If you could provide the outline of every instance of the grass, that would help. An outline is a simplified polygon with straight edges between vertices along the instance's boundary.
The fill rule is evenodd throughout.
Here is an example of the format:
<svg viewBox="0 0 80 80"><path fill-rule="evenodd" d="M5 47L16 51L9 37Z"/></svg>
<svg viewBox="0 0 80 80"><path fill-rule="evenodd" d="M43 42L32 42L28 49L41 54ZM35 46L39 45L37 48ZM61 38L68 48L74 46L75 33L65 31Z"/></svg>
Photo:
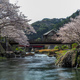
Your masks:
<svg viewBox="0 0 80 80"><path fill-rule="evenodd" d="M65 55L65 53L69 50L59 50L61 51L57 51L54 53Z"/></svg>
<svg viewBox="0 0 80 80"><path fill-rule="evenodd" d="M60 57L65 55L68 50L62 50L54 52L57 54L57 55L56 59L57 57L57 61Z"/></svg>
<svg viewBox="0 0 80 80"><path fill-rule="evenodd" d="M37 51L41 52L39 53L48 52L53 52L59 50L57 49L42 49Z"/></svg>
<svg viewBox="0 0 80 80"><path fill-rule="evenodd" d="M0 60L6 60L8 58L4 57L0 57Z"/></svg>

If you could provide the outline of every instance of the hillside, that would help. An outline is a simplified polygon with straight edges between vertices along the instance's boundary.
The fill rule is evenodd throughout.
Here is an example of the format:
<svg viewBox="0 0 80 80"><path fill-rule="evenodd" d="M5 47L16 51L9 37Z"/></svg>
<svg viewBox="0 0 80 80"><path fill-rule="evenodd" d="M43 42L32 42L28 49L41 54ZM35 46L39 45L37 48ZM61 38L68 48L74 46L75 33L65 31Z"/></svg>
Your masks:
<svg viewBox="0 0 80 80"><path fill-rule="evenodd" d="M28 35L29 39L34 39L41 38L43 34L52 29L56 30L56 31L66 23L70 22L70 18L74 18L79 15L80 10L78 10L70 16L66 18L58 18L60 19L56 18L51 19L47 18L44 18L43 20L32 23L32 25L36 31L37 33L38 34L34 34Z"/></svg>

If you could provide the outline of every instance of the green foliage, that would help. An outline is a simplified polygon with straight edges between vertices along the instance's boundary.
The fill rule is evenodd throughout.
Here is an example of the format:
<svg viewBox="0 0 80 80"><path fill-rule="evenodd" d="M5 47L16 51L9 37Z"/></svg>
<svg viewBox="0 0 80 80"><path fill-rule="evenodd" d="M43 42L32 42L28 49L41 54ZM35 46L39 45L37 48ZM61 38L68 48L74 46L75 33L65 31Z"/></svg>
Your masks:
<svg viewBox="0 0 80 80"><path fill-rule="evenodd" d="M5 37L0 37L0 41L3 43L5 43Z"/></svg>
<svg viewBox="0 0 80 80"><path fill-rule="evenodd" d="M77 63L80 64L80 54L77 59Z"/></svg>
<svg viewBox="0 0 80 80"><path fill-rule="evenodd" d="M0 60L7 60L7 58L5 57L0 57Z"/></svg>
<svg viewBox="0 0 80 80"><path fill-rule="evenodd" d="M54 49L59 49L59 46L55 46Z"/></svg>
<svg viewBox="0 0 80 80"><path fill-rule="evenodd" d="M41 41L41 38L37 38L36 41Z"/></svg>
<svg viewBox="0 0 80 80"><path fill-rule="evenodd" d="M62 46L61 45L59 46L55 46L54 49L62 50Z"/></svg>
<svg viewBox="0 0 80 80"><path fill-rule="evenodd" d="M42 35L50 30L53 30L51 29L58 31L56 30L60 30L58 29L63 26L65 24L69 22L70 22L70 18L74 18L79 15L79 13L80 11L78 10L70 16L66 18L59 18L61 19L55 18L51 19L45 18L43 20L32 23L32 25L36 31L38 33L36 34L26 35L30 38L28 39L33 39L42 38Z"/></svg>
<svg viewBox="0 0 80 80"><path fill-rule="evenodd" d="M72 46L72 48L75 48L79 45L77 43L73 43Z"/></svg>
<svg viewBox="0 0 80 80"><path fill-rule="evenodd" d="M77 49L76 48L72 48L73 51Z"/></svg>
<svg viewBox="0 0 80 80"><path fill-rule="evenodd" d="M57 55L65 55L68 50L58 50L60 51L56 51Z"/></svg>
<svg viewBox="0 0 80 80"><path fill-rule="evenodd" d="M19 51L24 51L24 48L18 47L14 50Z"/></svg>
<svg viewBox="0 0 80 80"><path fill-rule="evenodd" d="M37 33L38 34L34 34L28 35L29 39L33 39L42 38L42 35L50 30L55 29L53 30L57 30L57 27L55 25L62 22L62 20L66 20L64 18L60 18L60 19L55 18L51 19L46 18L41 21L38 21L32 24L32 26L33 26ZM30 36L31 36L31 37L30 38Z"/></svg>
<svg viewBox="0 0 80 80"><path fill-rule="evenodd" d="M68 49L70 48L66 45L64 45L63 44L62 49Z"/></svg>
<svg viewBox="0 0 80 80"><path fill-rule="evenodd" d="M62 50L67 49L68 49L70 48L66 45L61 45L59 46L55 46L54 49Z"/></svg>

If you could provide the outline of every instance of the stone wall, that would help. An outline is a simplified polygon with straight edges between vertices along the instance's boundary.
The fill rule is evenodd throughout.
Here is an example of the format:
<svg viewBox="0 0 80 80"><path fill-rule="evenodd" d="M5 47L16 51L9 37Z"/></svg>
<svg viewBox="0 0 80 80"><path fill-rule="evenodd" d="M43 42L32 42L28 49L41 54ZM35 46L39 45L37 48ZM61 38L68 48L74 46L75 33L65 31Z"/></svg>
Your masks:
<svg viewBox="0 0 80 80"><path fill-rule="evenodd" d="M60 57L56 63L56 65L63 67L76 67L77 63L77 53L78 55L77 50L71 50L69 51L65 54L66 55L60 56Z"/></svg>

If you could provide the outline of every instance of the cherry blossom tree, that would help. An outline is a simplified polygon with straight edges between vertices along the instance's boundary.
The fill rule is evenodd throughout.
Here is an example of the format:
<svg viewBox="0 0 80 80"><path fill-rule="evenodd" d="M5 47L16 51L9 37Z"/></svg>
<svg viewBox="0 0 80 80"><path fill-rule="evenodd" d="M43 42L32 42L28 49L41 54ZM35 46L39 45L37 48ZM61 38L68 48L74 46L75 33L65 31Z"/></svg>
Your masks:
<svg viewBox="0 0 80 80"><path fill-rule="evenodd" d="M62 27L60 29L57 34L59 35L57 38L57 40L60 40L64 43L68 43L75 42L79 44L80 44L80 16L78 16L74 19L71 19L71 22L70 22L66 24Z"/></svg>
<svg viewBox="0 0 80 80"><path fill-rule="evenodd" d="M32 26L27 23L31 20L26 19L28 18L20 12L19 13L19 9L20 7L15 4L13 4L9 3L9 0L0 0L0 28L1 36L6 37L7 37L11 40L13 40L19 43L20 44L25 45L29 45L28 40L27 42L28 39L26 35L25 36L25 32L27 34L36 33Z"/></svg>

